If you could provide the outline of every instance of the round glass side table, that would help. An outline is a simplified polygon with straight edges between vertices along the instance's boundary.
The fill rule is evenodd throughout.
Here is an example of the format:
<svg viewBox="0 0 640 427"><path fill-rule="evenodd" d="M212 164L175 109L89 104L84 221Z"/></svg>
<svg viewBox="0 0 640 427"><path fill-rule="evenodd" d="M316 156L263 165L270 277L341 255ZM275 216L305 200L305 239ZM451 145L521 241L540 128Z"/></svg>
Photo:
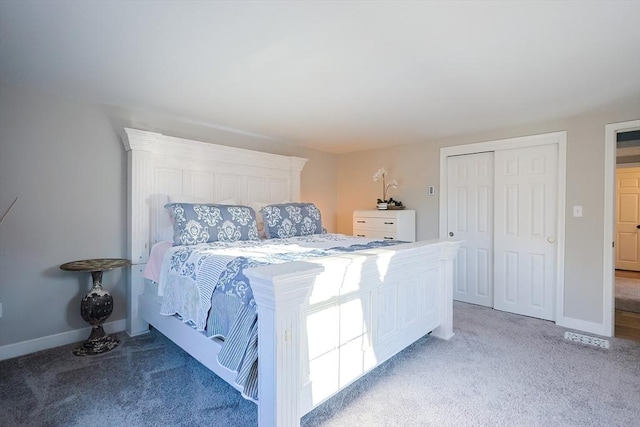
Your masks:
<svg viewBox="0 0 640 427"><path fill-rule="evenodd" d="M103 272L130 265L130 261L125 259L105 258L101 259L91 259L68 262L60 266L61 270L69 271L90 272L93 280L93 288L82 298L80 310L82 318L92 326L89 338L83 343L74 349L73 353L77 356L93 355L103 353L111 350L119 345L119 340L106 334L102 325L113 312L113 299L109 292L102 288L102 278Z"/></svg>

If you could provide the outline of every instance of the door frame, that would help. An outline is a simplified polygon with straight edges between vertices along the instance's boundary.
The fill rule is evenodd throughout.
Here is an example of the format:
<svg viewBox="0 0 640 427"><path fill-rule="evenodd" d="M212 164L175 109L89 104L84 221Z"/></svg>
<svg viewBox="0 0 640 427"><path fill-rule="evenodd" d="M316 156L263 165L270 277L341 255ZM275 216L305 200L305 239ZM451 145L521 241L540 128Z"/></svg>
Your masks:
<svg viewBox="0 0 640 427"><path fill-rule="evenodd" d="M604 206L603 273L603 336L614 336L615 320L615 295L614 291L615 275L615 250L613 246L615 225L615 178L617 139L617 133L628 131L640 130L640 120L629 121L609 124L605 125L604 188Z"/></svg>
<svg viewBox="0 0 640 427"><path fill-rule="evenodd" d="M555 285L555 323L564 323L564 274L565 240L566 168L567 131L549 133L504 139L440 148L439 232L439 238L448 240L447 220L448 216L447 183L448 172L447 157L459 155L480 153L490 151L531 147L539 145L556 144L558 148L557 228L557 235Z"/></svg>

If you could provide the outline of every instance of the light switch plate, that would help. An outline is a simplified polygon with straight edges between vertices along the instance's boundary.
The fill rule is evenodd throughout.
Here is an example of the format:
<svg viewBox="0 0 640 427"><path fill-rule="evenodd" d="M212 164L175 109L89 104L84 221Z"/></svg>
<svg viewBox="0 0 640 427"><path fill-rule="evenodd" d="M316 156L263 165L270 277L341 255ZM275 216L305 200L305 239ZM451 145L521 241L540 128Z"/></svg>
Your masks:
<svg viewBox="0 0 640 427"><path fill-rule="evenodd" d="M573 216L576 217L582 217L583 215L583 207L581 206L573 206Z"/></svg>

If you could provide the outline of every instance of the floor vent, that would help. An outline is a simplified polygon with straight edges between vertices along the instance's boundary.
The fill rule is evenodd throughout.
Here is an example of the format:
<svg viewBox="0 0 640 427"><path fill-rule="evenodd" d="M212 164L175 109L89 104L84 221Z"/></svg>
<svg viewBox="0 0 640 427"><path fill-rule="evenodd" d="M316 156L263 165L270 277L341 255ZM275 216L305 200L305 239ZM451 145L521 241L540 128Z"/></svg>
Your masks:
<svg viewBox="0 0 640 427"><path fill-rule="evenodd" d="M609 340L584 335L566 331L564 334L564 338L568 340L578 342L580 343L594 346L609 349Z"/></svg>

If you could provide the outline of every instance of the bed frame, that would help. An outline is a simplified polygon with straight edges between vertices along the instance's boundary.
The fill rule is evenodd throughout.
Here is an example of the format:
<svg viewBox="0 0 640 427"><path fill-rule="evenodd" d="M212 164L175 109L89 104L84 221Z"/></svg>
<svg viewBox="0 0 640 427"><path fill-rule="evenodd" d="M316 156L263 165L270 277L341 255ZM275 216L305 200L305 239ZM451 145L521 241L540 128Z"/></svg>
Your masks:
<svg viewBox="0 0 640 427"><path fill-rule="evenodd" d="M247 271L258 307L259 337L259 385L258 420L260 427L280 427L299 426L301 417L340 390L429 332L445 341L452 337L452 287L453 261L460 245L456 242L435 240L411 243L317 259L309 262L295 262L257 267ZM128 255L132 262L129 275L127 333L132 336L149 332L149 323L239 391L234 373L218 364L217 355L223 343L206 337L174 317L160 315L158 300L143 295L146 284L142 274L157 231L168 223L162 207L170 194L205 197L212 201L233 198L240 203L300 201L300 175L306 159L257 152L165 136L157 133L125 128L123 142L128 153L128 206L129 212Z"/></svg>

